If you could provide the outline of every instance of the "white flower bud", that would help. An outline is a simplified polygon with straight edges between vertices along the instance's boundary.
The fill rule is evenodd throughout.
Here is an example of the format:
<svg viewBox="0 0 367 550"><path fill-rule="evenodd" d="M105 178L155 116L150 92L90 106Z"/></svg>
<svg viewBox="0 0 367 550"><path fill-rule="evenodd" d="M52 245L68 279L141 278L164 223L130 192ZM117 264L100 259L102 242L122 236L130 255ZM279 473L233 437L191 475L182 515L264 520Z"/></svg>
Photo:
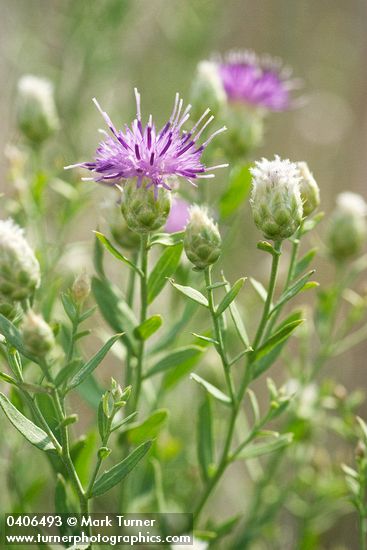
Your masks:
<svg viewBox="0 0 367 550"><path fill-rule="evenodd" d="M184 240L184 246L185 252L188 258L194 265L198 269L203 269L215 263L221 254L221 237L216 223L209 217L207 208L195 205L189 209L189 221L185 231Z"/></svg>
<svg viewBox="0 0 367 550"><path fill-rule="evenodd" d="M293 235L301 223L303 214L302 201L300 191L300 177L297 165L287 160L282 160L278 155L275 159L270 161L264 158L255 163L255 167L251 169L252 177L252 193L250 201L256 226L262 231L265 237L275 241L287 239Z"/></svg>
<svg viewBox="0 0 367 550"><path fill-rule="evenodd" d="M38 357L44 357L55 345L54 335L51 328L40 315L35 314L31 309L24 316L21 328L22 328L22 334L25 347L29 352Z"/></svg>
<svg viewBox="0 0 367 550"><path fill-rule="evenodd" d="M25 239L23 230L10 219L5 221L0 220L0 292L3 296L12 301L20 301L30 297L38 287L40 283L40 266L32 250Z"/></svg>
<svg viewBox="0 0 367 550"><path fill-rule="evenodd" d="M25 136L32 142L37 143L41 143L56 131L59 126L59 122L56 108L54 100L53 85L49 80L31 75L25 75L19 80L18 85L17 115L19 127Z"/></svg>
<svg viewBox="0 0 367 550"><path fill-rule="evenodd" d="M298 162L297 164L300 174L301 179L300 182L300 188L301 196L303 203L303 215L308 216L319 206L320 202L320 191L318 186L306 162Z"/></svg>
<svg viewBox="0 0 367 550"><path fill-rule="evenodd" d="M332 257L337 261L341 261L349 258L360 252L366 241L367 233L366 215L367 213L367 205L364 199L361 195L350 192L343 192L336 197L337 206L331 218L328 235L329 246Z"/></svg>
<svg viewBox="0 0 367 550"><path fill-rule="evenodd" d="M201 61L198 65L196 74L191 89L191 101L193 105L193 116L197 118L209 107L211 111L215 116L220 114L227 101L226 94L224 90L220 76L219 76L217 63L209 61Z"/></svg>

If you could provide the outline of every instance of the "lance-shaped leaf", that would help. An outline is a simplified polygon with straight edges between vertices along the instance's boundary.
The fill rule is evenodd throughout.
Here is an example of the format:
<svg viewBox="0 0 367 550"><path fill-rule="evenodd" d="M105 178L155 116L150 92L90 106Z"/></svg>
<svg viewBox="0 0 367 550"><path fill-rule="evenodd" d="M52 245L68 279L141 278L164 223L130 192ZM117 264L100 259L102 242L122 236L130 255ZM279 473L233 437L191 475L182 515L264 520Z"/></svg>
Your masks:
<svg viewBox="0 0 367 550"><path fill-rule="evenodd" d="M245 347L247 352L252 350L246 329L240 313L234 301L229 304L230 314L234 325L238 335ZM229 283L226 282L226 290L229 290Z"/></svg>
<svg viewBox="0 0 367 550"><path fill-rule="evenodd" d="M92 489L91 494L92 497L98 496L108 491L124 479L135 467L148 451L150 448L152 443L151 441L147 441L134 450L129 456L114 466L110 469L105 471L95 482Z"/></svg>
<svg viewBox="0 0 367 550"><path fill-rule="evenodd" d="M162 319L161 315L157 314L150 317L144 321L144 322L134 329L134 335L137 339L142 340L147 340L151 336L161 327L162 323Z"/></svg>
<svg viewBox="0 0 367 550"><path fill-rule="evenodd" d="M271 310L270 315L271 315L278 309L295 296L303 290L308 281L310 277L314 274L315 270L311 270L299 279L286 290L280 297L278 301Z"/></svg>
<svg viewBox="0 0 367 550"><path fill-rule="evenodd" d="M125 437L127 437L128 441L133 444L139 444L148 438L155 438L166 423L168 416L168 409L158 409L151 414L148 418L140 422L129 424L120 432Z"/></svg>
<svg viewBox="0 0 367 550"><path fill-rule="evenodd" d="M205 388L206 391L210 394L216 399L222 403L229 405L232 403L230 397L225 394L215 386L198 375L194 373L191 373L190 378L195 381L200 385Z"/></svg>
<svg viewBox="0 0 367 550"><path fill-rule="evenodd" d="M256 361L264 357L269 353L277 346L288 338L292 333L304 320L299 318L298 320L292 321L281 328L276 332L261 346L254 352Z"/></svg>
<svg viewBox="0 0 367 550"><path fill-rule="evenodd" d="M294 278L298 277L305 269L309 266L316 254L318 249L317 248L313 248L308 251L296 264L294 274Z"/></svg>
<svg viewBox="0 0 367 550"><path fill-rule="evenodd" d="M199 408L198 416L197 437L197 448L199 464L204 481L208 481L210 476L210 471L214 463L213 427L211 406L209 396L205 395L203 403Z"/></svg>
<svg viewBox="0 0 367 550"><path fill-rule="evenodd" d="M22 414L8 399L3 393L0 393L0 405L6 416L13 425L31 444L43 451L48 451L55 450L55 446L49 436L40 428Z"/></svg>
<svg viewBox="0 0 367 550"><path fill-rule="evenodd" d="M226 310L235 299L237 295L241 289L246 279L247 278L241 278L237 280L224 297L218 306L216 310L216 315L219 316Z"/></svg>
<svg viewBox="0 0 367 550"><path fill-rule="evenodd" d="M206 350L199 346L194 345L190 346L186 346L175 350L168 353L162 358L151 368L147 372L143 378L148 378L156 374L167 371L171 369L180 367L181 365L193 360L199 360L200 356Z"/></svg>
<svg viewBox="0 0 367 550"><path fill-rule="evenodd" d="M184 230L180 232L170 233L157 233L152 236L150 240L150 248L154 245L161 245L167 247L174 246L178 244L183 242Z"/></svg>
<svg viewBox="0 0 367 550"><path fill-rule="evenodd" d="M96 354L86 363L82 367L74 376L70 382L67 390L74 388L80 384L94 371L104 358L114 343L123 335L117 334L108 340Z"/></svg>
<svg viewBox="0 0 367 550"><path fill-rule="evenodd" d="M112 244L101 232L95 231L95 234L98 239L109 252L116 258L120 261L124 263L142 277L142 273L139 267L135 265L132 261L118 251Z"/></svg>
<svg viewBox="0 0 367 550"><path fill-rule="evenodd" d="M171 279L169 281L174 288L175 288L181 293L192 300L201 305L207 307L209 306L207 298L201 293L192 287L180 285L176 283Z"/></svg>
<svg viewBox="0 0 367 550"><path fill-rule="evenodd" d="M293 433L287 433L279 436L274 440L269 442L260 443L256 443L248 445L233 458L236 459L246 459L246 460L254 458L277 451L286 447L290 445L293 439Z"/></svg>
<svg viewBox="0 0 367 550"><path fill-rule="evenodd" d="M163 289L166 283L168 278L174 274L179 264L183 248L182 242L174 246L166 248L160 257L150 275L148 281L148 304L152 303L153 301Z"/></svg>
<svg viewBox="0 0 367 550"><path fill-rule="evenodd" d="M37 363L39 359L32 355L25 347L23 343L22 336L18 330L7 318L0 314L0 334L2 334L8 343L24 356Z"/></svg>
<svg viewBox="0 0 367 550"><path fill-rule="evenodd" d="M267 298L267 292L262 283L251 277L250 276L249 280L251 284L263 302L265 302Z"/></svg>
<svg viewBox="0 0 367 550"><path fill-rule="evenodd" d="M254 379L258 377L274 364L274 363L280 354L286 342L286 339L283 339L269 351L258 360L253 367L253 377ZM296 321L302 322L303 311L294 311L277 327L276 332L280 331L284 327L293 322Z"/></svg>
<svg viewBox="0 0 367 550"><path fill-rule="evenodd" d="M92 278L92 290L100 311L103 317L113 330L117 333L124 333L122 339L133 354L136 355L136 341L133 335L134 328L137 326L138 322L132 310L127 304L118 288L117 288L108 281L104 279Z"/></svg>

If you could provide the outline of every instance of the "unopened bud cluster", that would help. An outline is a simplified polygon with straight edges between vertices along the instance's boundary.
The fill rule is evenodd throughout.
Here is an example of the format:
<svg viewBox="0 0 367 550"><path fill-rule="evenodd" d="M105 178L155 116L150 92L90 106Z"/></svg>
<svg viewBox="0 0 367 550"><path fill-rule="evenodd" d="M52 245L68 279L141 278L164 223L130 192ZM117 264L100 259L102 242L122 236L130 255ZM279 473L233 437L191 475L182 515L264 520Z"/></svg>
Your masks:
<svg viewBox="0 0 367 550"><path fill-rule="evenodd" d="M138 188L134 180L128 180L124 185L121 209L124 217L129 228L136 233L145 234L156 231L164 226L167 220L170 211L171 203L171 192L162 187L156 188L151 187L147 188L148 182L144 180Z"/></svg>
<svg viewBox="0 0 367 550"><path fill-rule="evenodd" d="M20 301L31 297L40 284L40 267L34 253L25 239L23 230L10 219L5 221L0 220L0 294L9 301Z"/></svg>
<svg viewBox="0 0 367 550"><path fill-rule="evenodd" d="M331 218L329 227L328 238L328 242L331 255L336 261L342 261L351 257L360 252L366 241L367 231L366 217L367 211L367 205L362 196L358 194L350 192L345 192L337 195L337 206Z"/></svg>
<svg viewBox="0 0 367 550"><path fill-rule="evenodd" d="M184 247L186 255L190 261L197 269L202 270L215 263L218 259L221 253L221 238L217 224L209 217L207 208L195 205L190 208L189 215L189 221L185 231L184 240Z"/></svg>
<svg viewBox="0 0 367 550"><path fill-rule="evenodd" d="M53 85L49 80L31 75L25 75L20 80L18 84L17 115L19 127L25 136L32 142L36 144L41 143L51 135L58 129L59 122L54 99Z"/></svg>
<svg viewBox="0 0 367 550"><path fill-rule="evenodd" d="M86 300L90 293L91 289L91 283L90 278L86 272L83 272L77 276L72 286L71 293L72 291L72 296L74 300L77 304L82 304Z"/></svg>
<svg viewBox="0 0 367 550"><path fill-rule="evenodd" d="M280 158L276 155L274 160L263 159L257 162L251 171L253 177L252 186L251 204L255 223L263 233L265 237L277 241L287 239L293 235L301 223L303 215L302 199L300 189L300 173L297 164Z"/></svg>
<svg viewBox="0 0 367 550"><path fill-rule="evenodd" d="M45 357L50 350L54 347L55 343L54 335L51 328L42 317L31 310L29 310L25 315L22 322L22 333L24 345L27 351L40 358Z"/></svg>
<svg viewBox="0 0 367 550"><path fill-rule="evenodd" d="M300 190L301 196L303 203L303 214L305 217L310 215L320 204L320 191L318 186L306 162L298 162L297 165L299 171L300 177Z"/></svg>

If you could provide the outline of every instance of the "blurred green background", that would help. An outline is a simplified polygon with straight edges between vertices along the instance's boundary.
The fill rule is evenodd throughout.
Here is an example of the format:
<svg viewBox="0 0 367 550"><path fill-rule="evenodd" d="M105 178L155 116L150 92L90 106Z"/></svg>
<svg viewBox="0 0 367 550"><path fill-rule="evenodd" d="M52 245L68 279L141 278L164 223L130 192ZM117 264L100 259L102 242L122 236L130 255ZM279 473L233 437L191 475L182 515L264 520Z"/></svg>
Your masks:
<svg viewBox="0 0 367 550"><path fill-rule="evenodd" d="M16 128L14 99L18 78L26 73L49 77L54 82L62 127L48 147L48 154L54 158L60 171L64 165L90 158L98 139L97 128L104 125L91 100L95 95L117 126L129 120L134 113L133 87L137 86L142 93L143 110L146 116L151 112L162 123L170 112L174 93L178 90L188 102L191 83L198 61L210 57L213 52L224 52L231 48L248 48L282 58L304 82L304 106L298 110L271 115L264 144L257 156L271 156L275 153L293 160L307 160L321 188L323 210L331 211L337 192L348 189L359 192L367 198L367 73L366 69L367 47L367 3L363 0L255 0L100 0L93 2L78 0L1 0L0 45L1 121L0 152L11 142L16 144L19 139ZM238 236L227 252L228 274L256 274L262 279L264 267L262 253L253 251L260 234L253 228L249 210L246 205ZM333 365L335 376L349 388L364 387L366 382L365 347L363 343L346 358L342 356ZM104 191L98 190L93 205L75 232L76 239L89 241L99 215ZM10 193L6 178L7 166L5 156L0 154L0 187L3 192ZM327 281L329 268L321 257L318 264L317 280ZM215 186L218 180L225 183L225 175L221 174L210 184Z"/></svg>

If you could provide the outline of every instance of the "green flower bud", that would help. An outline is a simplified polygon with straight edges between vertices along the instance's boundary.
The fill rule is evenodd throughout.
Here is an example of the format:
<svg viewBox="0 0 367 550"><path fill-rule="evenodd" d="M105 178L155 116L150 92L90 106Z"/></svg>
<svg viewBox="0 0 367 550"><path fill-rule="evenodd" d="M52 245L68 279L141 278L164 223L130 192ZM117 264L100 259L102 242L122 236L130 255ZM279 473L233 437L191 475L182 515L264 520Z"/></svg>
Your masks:
<svg viewBox="0 0 367 550"><path fill-rule="evenodd" d="M184 240L184 247L187 258L193 263L196 268L202 270L216 262L221 254L221 237L216 223L208 216L208 212L206 208L195 205L190 208L189 215L189 221L185 231Z"/></svg>
<svg viewBox="0 0 367 550"><path fill-rule="evenodd" d="M17 116L19 128L28 139L32 142L38 144L42 142L55 132L59 126L59 121L54 100L53 85L49 80L31 75L25 75L19 80L18 87Z"/></svg>
<svg viewBox="0 0 367 550"><path fill-rule="evenodd" d="M238 159L238 157L248 156L251 152L263 143L264 129L264 114L261 110L240 104L232 103L226 110L224 118L227 130L223 135L219 137L220 144L224 150L226 158L233 159Z"/></svg>
<svg viewBox="0 0 367 550"><path fill-rule="evenodd" d="M40 315L35 314L31 309L25 315L21 326L23 339L25 347L29 352L36 356L41 358L47 355L48 352L54 347L55 343L54 335L51 328Z"/></svg>
<svg viewBox="0 0 367 550"><path fill-rule="evenodd" d="M91 290L91 283L89 275L84 271L76 277L71 290L72 296L75 301L80 304L84 302L89 295Z"/></svg>
<svg viewBox="0 0 367 550"><path fill-rule="evenodd" d="M139 248L140 240L139 235L131 230L127 225L126 220L121 216L111 223L110 227L111 233L115 241L123 248L130 250L135 250Z"/></svg>
<svg viewBox="0 0 367 550"><path fill-rule="evenodd" d="M134 180L129 180L124 184L121 208L124 217L129 228L136 233L144 234L156 231L165 225L170 211L171 203L171 192L162 187L154 188L153 187L147 188L147 181L143 181L139 188Z"/></svg>
<svg viewBox="0 0 367 550"><path fill-rule="evenodd" d="M191 89L191 102L193 106L193 118L199 118L202 114L209 107L212 113L216 116L221 113L227 101L226 94L224 90L220 76L219 76L217 63L209 61L201 61L198 65L196 74Z"/></svg>
<svg viewBox="0 0 367 550"><path fill-rule="evenodd" d="M300 174L301 179L300 182L300 188L301 196L303 203L303 215L308 216L319 206L320 202L320 191L318 186L306 162L298 162L297 164Z"/></svg>
<svg viewBox="0 0 367 550"><path fill-rule="evenodd" d="M250 201L256 226L262 231L265 237L275 241L287 239L293 235L301 223L303 212L299 183L300 179L297 165L287 160L282 160L276 155L275 159L271 161L264 159L255 163L255 167L251 169L252 177L252 193Z"/></svg>
<svg viewBox="0 0 367 550"><path fill-rule="evenodd" d="M5 221L0 220L0 293L10 301L19 301L29 298L40 284L40 266L32 250L25 239L23 230L10 219Z"/></svg>
<svg viewBox="0 0 367 550"><path fill-rule="evenodd" d="M338 195L337 200L337 206L331 218L328 233L328 242L331 255L336 261L340 261L348 259L360 252L366 242L367 230L366 219L367 209L367 205L362 196L358 194L350 192L345 192Z"/></svg>

